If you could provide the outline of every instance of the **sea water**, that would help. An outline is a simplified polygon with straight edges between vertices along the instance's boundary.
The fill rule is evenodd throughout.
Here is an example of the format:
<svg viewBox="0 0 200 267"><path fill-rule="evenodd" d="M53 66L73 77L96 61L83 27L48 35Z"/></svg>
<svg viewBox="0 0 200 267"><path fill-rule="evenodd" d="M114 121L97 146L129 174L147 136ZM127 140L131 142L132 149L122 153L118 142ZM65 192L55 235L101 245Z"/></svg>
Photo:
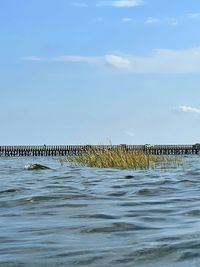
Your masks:
<svg viewBox="0 0 200 267"><path fill-rule="evenodd" d="M122 267L129 267L139 266L143 267L180 266L200 266L200 156L186 158L186 162L180 166L172 166L167 168L142 170L99 169L61 165L58 160L49 158L0 158L0 266L4 267L65 266L78 266L105 267L109 266ZM28 164L41 164L50 168L31 170L23 167Z"/></svg>

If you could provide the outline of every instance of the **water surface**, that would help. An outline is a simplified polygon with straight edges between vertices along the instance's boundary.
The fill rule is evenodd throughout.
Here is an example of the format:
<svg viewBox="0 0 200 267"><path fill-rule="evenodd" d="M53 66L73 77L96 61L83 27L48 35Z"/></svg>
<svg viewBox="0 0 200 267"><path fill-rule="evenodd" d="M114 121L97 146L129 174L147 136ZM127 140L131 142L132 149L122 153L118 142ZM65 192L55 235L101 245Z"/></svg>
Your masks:
<svg viewBox="0 0 200 267"><path fill-rule="evenodd" d="M80 167L62 166L55 159L33 158L0 158L0 266L4 267L23 266L50 266L90 266L100 267L105 266L126 267L139 266L143 267L200 266L200 157L190 157L184 166L174 167L163 169L137 171L133 170L101 169L93 169ZM28 171L23 168L28 163L35 163L42 164L51 168L46 170Z"/></svg>

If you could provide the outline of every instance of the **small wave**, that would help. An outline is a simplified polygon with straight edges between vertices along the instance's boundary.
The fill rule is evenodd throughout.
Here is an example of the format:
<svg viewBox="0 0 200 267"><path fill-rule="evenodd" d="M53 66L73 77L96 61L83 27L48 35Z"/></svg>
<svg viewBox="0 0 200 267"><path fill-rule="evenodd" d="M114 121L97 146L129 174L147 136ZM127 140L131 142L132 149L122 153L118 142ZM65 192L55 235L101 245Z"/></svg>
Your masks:
<svg viewBox="0 0 200 267"><path fill-rule="evenodd" d="M137 250L134 251L126 255L124 255L122 259L116 260L112 262L113 264L117 265L121 264L125 262L128 263L130 263L149 262L147 263L154 262L156 259L157 261L166 257L167 256L176 259L176 252L175 254L177 247L174 245L159 245L161 246L149 247Z"/></svg>
<svg viewBox="0 0 200 267"><path fill-rule="evenodd" d="M84 214L82 215L77 215L72 217L75 218L87 218L94 219L98 219L113 220L118 218L115 216L110 215L106 214Z"/></svg>
<svg viewBox="0 0 200 267"><path fill-rule="evenodd" d="M198 252L187 251L183 253L182 253L179 258L178 261L183 261L196 258L200 258L200 253Z"/></svg>
<svg viewBox="0 0 200 267"><path fill-rule="evenodd" d="M24 166L24 169L27 170L46 170L51 169L49 167L39 164L28 164Z"/></svg>
<svg viewBox="0 0 200 267"><path fill-rule="evenodd" d="M0 195L1 194L14 193L18 191L17 189L11 188L9 189L8 189L0 191Z"/></svg>
<svg viewBox="0 0 200 267"><path fill-rule="evenodd" d="M186 214L189 216L200 216L200 210L199 209L195 209L190 211Z"/></svg>
<svg viewBox="0 0 200 267"><path fill-rule="evenodd" d="M112 192L108 194L108 196L113 197L119 197L124 196L128 193L127 192L119 191L117 192Z"/></svg>
<svg viewBox="0 0 200 267"><path fill-rule="evenodd" d="M151 229L155 229L153 228L135 224L133 223L120 222L116 222L105 226L95 226L83 227L80 231L80 233L84 234L89 233L105 233L124 232L137 231Z"/></svg>
<svg viewBox="0 0 200 267"><path fill-rule="evenodd" d="M131 175L127 175L126 174L125 179L132 179L136 177L132 175Z"/></svg>
<svg viewBox="0 0 200 267"><path fill-rule="evenodd" d="M177 191L177 189L172 187L158 187L156 188L143 188L138 190L137 193L138 195L145 196L153 196L160 195L166 193L172 193Z"/></svg>

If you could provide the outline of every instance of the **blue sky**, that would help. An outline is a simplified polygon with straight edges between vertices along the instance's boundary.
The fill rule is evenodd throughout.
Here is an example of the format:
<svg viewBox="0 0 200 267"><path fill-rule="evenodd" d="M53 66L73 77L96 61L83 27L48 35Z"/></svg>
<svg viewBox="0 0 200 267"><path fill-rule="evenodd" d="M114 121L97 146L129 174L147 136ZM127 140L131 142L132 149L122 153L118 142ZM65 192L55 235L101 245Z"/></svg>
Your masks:
<svg viewBox="0 0 200 267"><path fill-rule="evenodd" d="M88 144L107 143L109 139L115 144L126 143L134 144L157 143L171 144L180 143L186 144L200 142L200 6L200 2L195 0L79 0L0 0L0 39L1 47L0 54L1 58L0 71L0 145L29 144Z"/></svg>

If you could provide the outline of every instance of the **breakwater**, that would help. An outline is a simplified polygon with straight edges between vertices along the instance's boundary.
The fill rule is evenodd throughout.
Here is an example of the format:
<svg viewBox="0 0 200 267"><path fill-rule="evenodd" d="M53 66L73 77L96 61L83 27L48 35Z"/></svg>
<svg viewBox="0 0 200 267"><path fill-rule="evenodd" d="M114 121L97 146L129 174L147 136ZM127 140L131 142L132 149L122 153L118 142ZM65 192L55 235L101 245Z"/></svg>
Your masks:
<svg viewBox="0 0 200 267"><path fill-rule="evenodd" d="M78 155L85 152L88 152L94 149L105 150L116 150L121 149L127 151L141 151L146 154L157 155L196 155L200 153L200 144L184 145L152 145L148 144L144 145L130 145L123 144L119 145L51 145L29 146L0 146L0 157L20 157L43 156L61 156L74 155Z"/></svg>

